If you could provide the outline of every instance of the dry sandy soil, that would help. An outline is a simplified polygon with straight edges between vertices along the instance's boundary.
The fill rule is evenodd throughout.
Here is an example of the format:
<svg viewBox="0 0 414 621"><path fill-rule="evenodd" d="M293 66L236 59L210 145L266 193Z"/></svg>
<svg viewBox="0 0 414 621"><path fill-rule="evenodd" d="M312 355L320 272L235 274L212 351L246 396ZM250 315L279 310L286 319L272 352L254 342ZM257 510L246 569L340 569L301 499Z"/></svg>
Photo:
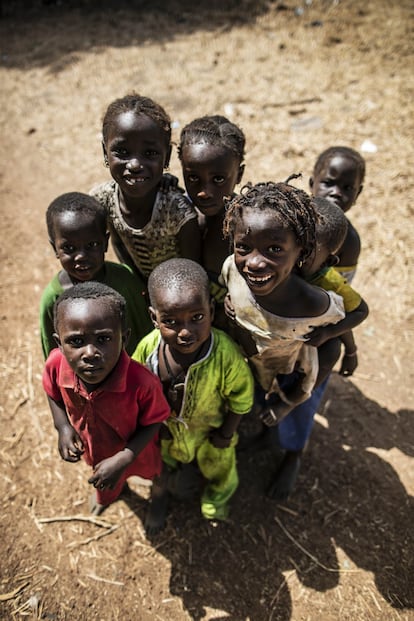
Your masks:
<svg viewBox="0 0 414 621"><path fill-rule="evenodd" d="M1 425L0 452L1 544L0 615L2 619L115 620L347 621L390 621L414 619L413 549L414 433L412 402L413 276L413 5L411 0L326 0L273 2L224 0L129 2L60 1L4 2L0 21L2 166L0 178L3 240L1 247ZM133 482L131 495L113 505L98 522L88 521L88 468L61 462L40 381L42 366L37 321L40 292L58 268L45 234L44 213L49 202L62 191L85 190L109 177L102 164L99 135L103 112L109 101L134 89L163 103L174 121L176 140L181 127L197 115L227 113L247 134L246 180L283 180L293 172L304 172L299 186L306 189L315 156L328 145L345 144L360 149L364 140L376 144L376 153L365 152L368 167L364 191L350 214L363 239L363 251L355 284L371 306L370 318L356 331L361 363L352 380L333 375L324 406L320 410L296 491L286 505L277 505L262 493L274 465L266 452L240 454L241 486L235 498L230 522L213 529L200 518L197 501L174 503L166 531L148 542L142 527L148 489ZM179 175L177 158L170 169Z"/></svg>

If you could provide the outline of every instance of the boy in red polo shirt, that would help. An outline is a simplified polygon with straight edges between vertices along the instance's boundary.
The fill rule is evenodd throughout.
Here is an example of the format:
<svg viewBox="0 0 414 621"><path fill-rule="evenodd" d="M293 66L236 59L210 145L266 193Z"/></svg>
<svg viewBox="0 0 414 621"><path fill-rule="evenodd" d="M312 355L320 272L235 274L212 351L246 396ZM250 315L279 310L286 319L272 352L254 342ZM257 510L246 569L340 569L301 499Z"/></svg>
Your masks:
<svg viewBox="0 0 414 621"><path fill-rule="evenodd" d="M158 379L142 365L130 359L124 348L128 335L126 324L126 304L122 296L102 283L88 281L66 290L57 300L55 306L55 337L59 346L48 357L43 375L43 386L47 394L55 426L58 432L58 444L61 457L68 462L77 462L82 455L87 463L93 467L93 473L88 482L97 489L90 507L93 514L98 515L118 497L127 478L135 474L149 480L161 472L161 460L157 437L160 425L169 415L170 411Z"/></svg>

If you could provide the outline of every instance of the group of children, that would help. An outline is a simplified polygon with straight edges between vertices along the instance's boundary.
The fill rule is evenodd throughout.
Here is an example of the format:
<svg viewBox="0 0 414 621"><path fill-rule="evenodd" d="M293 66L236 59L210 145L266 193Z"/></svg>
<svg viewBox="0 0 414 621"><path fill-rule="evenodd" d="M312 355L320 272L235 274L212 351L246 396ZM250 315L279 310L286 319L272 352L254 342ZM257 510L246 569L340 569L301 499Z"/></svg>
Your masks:
<svg viewBox="0 0 414 621"><path fill-rule="evenodd" d="M360 250L359 236L344 214L360 194L365 173L364 160L354 149L333 146L318 157L310 183L313 197L287 182L246 184L237 196L234 191L244 172L245 137L240 128L221 115L198 118L182 129L178 150L186 192L179 191L176 178L165 174L171 155L171 122L163 108L149 98L134 94L113 101L105 113L102 130L104 161L113 179L92 189L89 195L73 192L57 197L49 206L46 217L49 240L62 268L44 291L41 303L41 341L46 363L43 378L63 459L74 462L83 457L94 470L88 482L95 487L90 504L93 513L98 514L119 496L129 476L135 475L154 480L145 524L148 534L163 529L174 480L186 481L185 470L200 473L201 513L209 520L226 520L230 499L238 485L236 450L239 423L246 414L258 415L263 425L260 440L285 453L267 491L278 501L286 500L293 488L323 390L344 345L341 373L350 376L358 365L352 329L367 317L368 306L349 284L355 272ZM105 261L109 235L120 264Z"/></svg>

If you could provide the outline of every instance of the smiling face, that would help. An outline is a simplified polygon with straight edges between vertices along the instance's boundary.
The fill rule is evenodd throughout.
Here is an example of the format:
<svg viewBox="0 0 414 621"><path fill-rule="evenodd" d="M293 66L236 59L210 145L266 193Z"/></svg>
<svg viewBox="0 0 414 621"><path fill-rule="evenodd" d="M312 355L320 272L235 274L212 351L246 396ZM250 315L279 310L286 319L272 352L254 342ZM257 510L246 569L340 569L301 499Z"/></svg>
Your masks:
<svg viewBox="0 0 414 621"><path fill-rule="evenodd" d="M184 180L187 192L191 200L205 216L214 216L224 210L224 197L232 197L235 185L241 181L243 170L238 157L227 148L203 142L194 144L186 144L181 151L181 156Z"/></svg>
<svg viewBox="0 0 414 621"><path fill-rule="evenodd" d="M234 235L234 248L235 262L238 270L246 282L255 297L267 296L287 281L293 269L301 254L302 249L298 244L292 231L283 227L274 211L270 210L256 210L252 208L246 208L241 219L236 225Z"/></svg>
<svg viewBox="0 0 414 621"><path fill-rule="evenodd" d="M329 159L323 166L321 170L310 180L313 196L325 198L340 207L343 212L347 212L355 202L362 189L361 181L359 173L355 163L351 158L338 154Z"/></svg>
<svg viewBox="0 0 414 621"><path fill-rule="evenodd" d="M212 305L206 293L191 287L185 291L185 295L177 288L156 292L156 308L151 307L150 311L155 325L159 330L164 341L170 349L180 355L194 354L209 338L211 331L211 324L213 316Z"/></svg>
<svg viewBox="0 0 414 621"><path fill-rule="evenodd" d="M112 120L104 146L104 151L112 177L118 183L124 196L132 198L142 198L151 193L158 185L162 176L164 167L168 165L170 150L166 134L152 119L144 114L137 114L133 111L121 112Z"/></svg>
<svg viewBox="0 0 414 621"><path fill-rule="evenodd" d="M89 212L81 213L69 211L55 215L53 224L54 236L52 243L57 258L73 283L92 280L103 267L105 254L108 244L108 235Z"/></svg>
<svg viewBox="0 0 414 621"><path fill-rule="evenodd" d="M109 299L80 299L67 299L59 305L57 316L57 326L59 346L69 365L74 372L83 382L88 389L95 388L106 379L118 362L127 335L122 330L122 323Z"/></svg>

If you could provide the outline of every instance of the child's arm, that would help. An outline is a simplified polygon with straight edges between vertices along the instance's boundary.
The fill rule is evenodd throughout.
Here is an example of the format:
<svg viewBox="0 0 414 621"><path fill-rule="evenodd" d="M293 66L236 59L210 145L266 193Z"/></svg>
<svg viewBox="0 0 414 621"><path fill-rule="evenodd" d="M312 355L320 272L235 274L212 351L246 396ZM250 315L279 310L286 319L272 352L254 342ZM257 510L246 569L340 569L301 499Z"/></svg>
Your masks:
<svg viewBox="0 0 414 621"><path fill-rule="evenodd" d="M95 466L93 475L87 481L100 489L108 488L112 489L116 484L124 470L128 467L151 440L158 431L161 425L161 421L146 426L138 425L135 432L126 445L124 449L120 451L111 457L103 460Z"/></svg>
<svg viewBox="0 0 414 621"><path fill-rule="evenodd" d="M344 376L351 376L357 367L358 365L357 348L352 331L350 331L340 336L341 340L345 347L345 352L342 360L341 367L339 373Z"/></svg>
<svg viewBox="0 0 414 621"><path fill-rule="evenodd" d="M58 432L58 446L61 457L66 461L73 462L78 462L83 452L83 445L79 436L70 423L67 415L65 407L63 402L57 402L48 396L48 400L52 415L55 427Z"/></svg>
<svg viewBox="0 0 414 621"><path fill-rule="evenodd" d="M217 448L226 448L230 446L234 433L236 432L241 420L242 416L230 411L229 411L221 427L212 429L210 433L209 437L211 444Z"/></svg>
<svg viewBox="0 0 414 621"><path fill-rule="evenodd" d="M305 344L318 347L330 339L345 334L364 321L368 315L369 311L368 306L363 299L360 304L354 311L347 312L344 319L335 324L330 324L323 327L318 327L314 329L307 335L308 339Z"/></svg>
<svg viewBox="0 0 414 621"><path fill-rule="evenodd" d="M354 266L357 264L358 260L361 250L361 243L360 238L358 233L351 223L348 220L348 231L344 242L342 246L337 254L339 258L339 266Z"/></svg>
<svg viewBox="0 0 414 621"><path fill-rule="evenodd" d="M180 251L180 257L190 259L200 263L201 257L201 235L198 223L196 218L193 218L185 223L178 233L178 240Z"/></svg>

